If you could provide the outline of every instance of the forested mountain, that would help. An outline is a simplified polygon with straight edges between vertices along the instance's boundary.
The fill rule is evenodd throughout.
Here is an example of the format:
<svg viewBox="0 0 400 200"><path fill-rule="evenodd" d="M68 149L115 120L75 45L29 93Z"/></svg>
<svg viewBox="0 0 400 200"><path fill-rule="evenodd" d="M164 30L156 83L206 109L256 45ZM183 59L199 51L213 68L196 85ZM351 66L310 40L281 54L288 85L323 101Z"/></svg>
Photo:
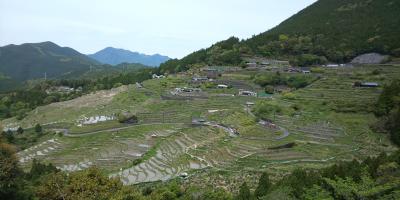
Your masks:
<svg viewBox="0 0 400 200"><path fill-rule="evenodd" d="M279 52L282 54L288 53L295 54L302 52L309 52L318 55L326 56L329 60L338 61L351 58L361 53L376 52L386 54L400 54L400 27L397 25L400 24L400 1L394 0L344 0L340 1L334 0L320 0L312 5L296 14L269 31L256 36L246 41L245 44L258 53L267 55L275 50L268 43L272 41L285 41L286 48L287 52ZM310 43L306 49L296 49L296 43L292 37L306 36L302 42ZM285 34L289 39L281 36Z"/></svg>
<svg viewBox="0 0 400 200"><path fill-rule="evenodd" d="M147 55L136 52L132 52L127 50L114 48L112 47L108 47L94 54L88 56L104 64L117 65L123 63L138 63L149 66L154 66L154 67L158 66L166 61L170 59L169 57L157 54L151 55Z"/></svg>
<svg viewBox="0 0 400 200"><path fill-rule="evenodd" d="M3 87L15 86L24 81L32 79L43 78L46 73L47 78L54 78L67 75L77 75L89 70L91 66L100 64L98 62L82 54L71 48L65 47L61 47L51 42L44 42L42 43L28 43L20 45L8 45L0 48L0 72L4 78L0 79L0 89L4 89Z"/></svg>
<svg viewBox="0 0 400 200"><path fill-rule="evenodd" d="M381 0L320 0L296 14L269 31L262 33L244 41L239 41L239 39L233 37L213 45L209 48L200 50L189 55L180 60L172 60L161 65L161 72L172 71L182 71L196 64L237 65L243 64L242 58L246 56L260 56L290 60L292 64L305 66L306 65L334 62L340 63L349 61L353 58L363 53L372 52L400 56L400 27L397 25L400 24L400 1L394 0L381 1Z"/></svg>

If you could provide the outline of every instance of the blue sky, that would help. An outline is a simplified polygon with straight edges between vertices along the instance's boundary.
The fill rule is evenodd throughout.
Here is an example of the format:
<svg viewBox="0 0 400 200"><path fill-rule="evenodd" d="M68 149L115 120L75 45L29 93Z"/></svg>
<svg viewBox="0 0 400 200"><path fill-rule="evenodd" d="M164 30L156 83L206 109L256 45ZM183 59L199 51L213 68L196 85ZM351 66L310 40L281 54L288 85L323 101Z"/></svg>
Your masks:
<svg viewBox="0 0 400 200"><path fill-rule="evenodd" d="M172 57L180 58L196 50L207 47L216 42L234 36L245 39L274 27L287 18L316 1L317 0L95 0L0 0L0 46L33 42L52 41L62 46L68 46L86 54L95 52L109 46L151 54L158 53Z"/></svg>

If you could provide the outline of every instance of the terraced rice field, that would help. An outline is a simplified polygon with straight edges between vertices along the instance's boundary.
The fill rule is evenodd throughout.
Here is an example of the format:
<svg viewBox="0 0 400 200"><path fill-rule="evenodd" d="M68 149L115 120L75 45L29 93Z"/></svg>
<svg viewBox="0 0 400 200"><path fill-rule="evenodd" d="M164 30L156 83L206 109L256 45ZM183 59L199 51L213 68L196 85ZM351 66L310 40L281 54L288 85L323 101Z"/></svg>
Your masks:
<svg viewBox="0 0 400 200"><path fill-rule="evenodd" d="M260 99L253 97L246 97L209 95L207 99L177 100L163 100L160 95L174 88L187 86L188 78L171 78L163 80L150 80L143 83L144 89L138 89L131 86L107 98L107 102L97 104L96 108L92 108L88 97L88 106L66 112L67 117L57 116L52 127L65 122L74 137L64 136L45 141L18 153L20 161L27 169L34 158L55 164L59 168L65 171L81 170L91 166L98 166L112 177L120 177L124 184L133 184L171 179L187 172L191 175L191 180L195 180L204 173L226 172L235 179L260 171L267 170L273 175L280 176L299 166L321 167L338 160L360 159L370 155L374 155L381 151L390 151L394 149L386 137L372 132L368 126L376 119L373 115L364 111L350 112L337 111L339 106L349 104L364 107L371 106L379 96L382 88L356 88L352 86L355 80L374 81L383 84L395 76L391 72L400 74L400 69L395 67L382 67L381 75L371 75L372 67L326 70L319 80L305 88L292 92L293 97L288 98L284 95L274 95L272 99ZM130 111L138 115L140 124L133 126L119 124L116 120L81 127L77 127L74 122L83 116L111 115L121 111ZM275 126L268 126L257 118L246 105L247 101L256 103L268 101L281 107L283 111L266 116ZM37 122L51 123L49 116L54 116L64 111L69 106L50 111L55 105L38 108L44 112L38 115L31 114L22 124L31 124ZM207 121L206 126L190 126L192 118L200 118ZM239 87L255 87L247 80L233 82ZM236 130L240 135L231 135L228 130ZM224 92L213 89L212 94ZM299 106L297 110L292 109L294 105Z"/></svg>
<svg viewBox="0 0 400 200"><path fill-rule="evenodd" d="M24 166L27 162L28 163L34 159L38 159L43 158L50 154L60 150L64 147L63 146L58 139L51 139L46 141L45 141L38 144L22 151L18 152L19 162Z"/></svg>
<svg viewBox="0 0 400 200"><path fill-rule="evenodd" d="M190 150L200 148L207 144L212 142L214 138L220 137L224 134L218 133L218 131L207 128L197 128L196 130L190 129L190 133L185 131L170 137L164 139L158 147L154 156L147 160L131 168L129 168L112 175L110 176L119 176L125 184L131 184L161 180L167 180L173 177L178 176L182 173L195 169L201 169L210 166L208 162L189 153Z"/></svg>

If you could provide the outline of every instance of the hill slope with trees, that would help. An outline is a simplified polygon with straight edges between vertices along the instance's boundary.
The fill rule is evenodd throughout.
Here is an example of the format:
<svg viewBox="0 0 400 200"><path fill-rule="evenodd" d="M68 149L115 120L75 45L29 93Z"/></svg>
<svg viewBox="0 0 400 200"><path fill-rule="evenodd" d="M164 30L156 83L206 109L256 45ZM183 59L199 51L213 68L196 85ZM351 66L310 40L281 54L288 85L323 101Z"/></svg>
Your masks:
<svg viewBox="0 0 400 200"><path fill-rule="evenodd" d="M43 78L46 73L47 78L55 78L67 75L78 75L89 70L91 65L98 65L99 63L71 48L65 47L61 47L51 42L45 42L41 43L28 43L20 45L8 45L0 48L0 71L6 78L1 82L2 87L14 86L24 81L32 79Z"/></svg>
<svg viewBox="0 0 400 200"><path fill-rule="evenodd" d="M292 64L302 66L332 62L342 63L347 62L358 55L370 52L374 52L396 56L400 56L400 28L397 24L400 24L400 1L358 0L345 0L341 1L331 0L320 0L289 18L274 28L249 39L241 41L237 38L232 37L227 40L217 43L209 48L197 51L179 60L171 60L161 65L160 72L173 72L185 70L197 64L220 65L238 65L243 64L242 57L261 56L278 59L290 60Z"/></svg>

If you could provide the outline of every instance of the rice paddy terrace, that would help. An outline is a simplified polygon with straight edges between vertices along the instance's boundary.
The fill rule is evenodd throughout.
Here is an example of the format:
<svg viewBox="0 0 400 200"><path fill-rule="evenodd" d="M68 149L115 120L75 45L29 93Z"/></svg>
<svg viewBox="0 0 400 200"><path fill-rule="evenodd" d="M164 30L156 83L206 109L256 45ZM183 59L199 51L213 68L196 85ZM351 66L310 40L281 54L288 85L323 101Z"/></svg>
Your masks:
<svg viewBox="0 0 400 200"><path fill-rule="evenodd" d="M240 87L262 90L251 81L252 73L239 75L235 74L225 74L219 79L220 83L234 82L236 87L222 89L202 87L206 98L171 98L167 100L162 97L170 94L173 89L179 87L191 87L190 77L173 77L145 81L142 88L131 86L125 86L108 91L102 91L73 100L41 107L33 111L24 120L8 119L1 122L8 127L19 126L26 128L32 127L37 123L44 124L46 129L61 132L49 138L38 141L36 145L20 151L18 155L22 165L28 168L33 158L53 163L62 170L67 171L81 170L96 165L112 177L118 177L126 184L135 184L170 179L185 173L189 174L188 183L204 182L204 175L207 174L208 183L222 186L231 184L243 177L266 170L277 177L287 173L297 167L321 167L342 160L360 159L370 155L375 155L382 151L391 151L396 150L384 135L372 132L368 127L376 119L369 111L381 92L381 88L356 88L351 85L356 81L371 81L383 84L400 75L400 66L364 66L355 68L326 69L317 75L319 79L307 87L284 94L276 94L269 98L260 98L248 96L231 96L237 93ZM129 111L137 114L140 123L131 125L121 124L114 120L106 120L91 124L79 124L82 118L105 116L110 117L122 111ZM283 108L280 112L270 114L267 121L259 120L252 112L249 102L257 103L268 102ZM193 126L192 119L203 119L202 123ZM378 68L380 73L371 73Z"/></svg>

